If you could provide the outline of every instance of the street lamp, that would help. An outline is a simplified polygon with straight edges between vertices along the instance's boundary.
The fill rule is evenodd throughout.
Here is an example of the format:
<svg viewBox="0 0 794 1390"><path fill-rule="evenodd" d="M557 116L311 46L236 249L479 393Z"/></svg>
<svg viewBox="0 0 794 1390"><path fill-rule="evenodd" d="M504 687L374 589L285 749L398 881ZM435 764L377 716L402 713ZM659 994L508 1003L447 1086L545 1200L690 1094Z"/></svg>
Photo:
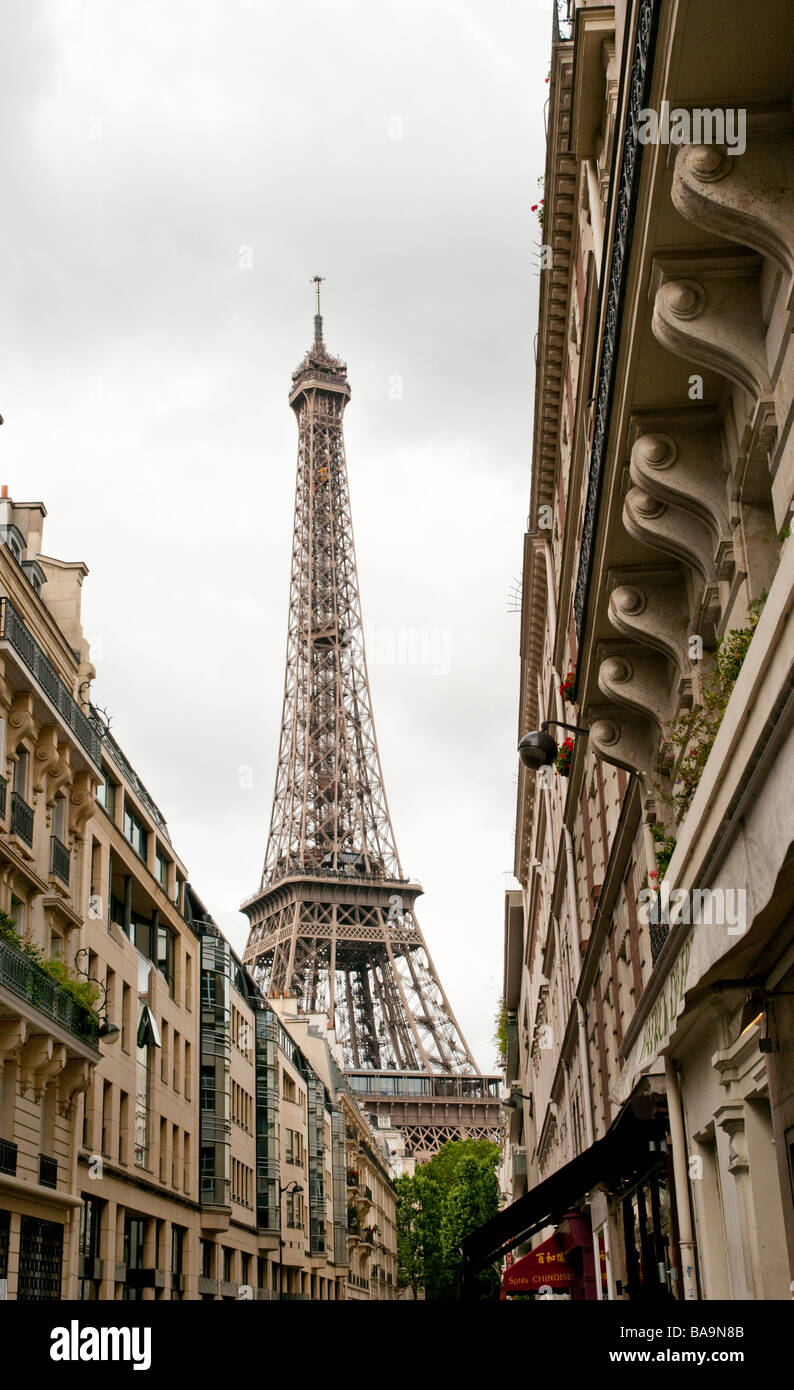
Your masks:
<svg viewBox="0 0 794 1390"><path fill-rule="evenodd" d="M75 952L75 969L102 992L101 1012L97 1010L99 1018L98 1037L110 1041L114 1040L120 1033L120 1027L107 1018L107 986L95 976L90 975L90 952L86 946ZM85 969L79 963L81 956L87 956L89 967Z"/></svg>
<svg viewBox="0 0 794 1390"><path fill-rule="evenodd" d="M303 1193L303 1186L295 1179L283 1186L279 1181L279 1272L278 1287L279 1301L283 1295L283 1252L284 1244L282 1210L282 1198L285 1193L291 1191L296 1194Z"/></svg>
<svg viewBox="0 0 794 1390"><path fill-rule="evenodd" d="M508 1097L501 1100L501 1105L502 1109L510 1111L518 1108L519 1100L525 1100L530 1102L530 1114L532 1110L533 1099L532 1094L525 1094L519 1090L518 1085L511 1085Z"/></svg>
<svg viewBox="0 0 794 1390"><path fill-rule="evenodd" d="M543 767L552 765L557 757L558 749L556 741L547 731L552 726L560 727L580 735L587 736L591 730L554 720L546 720L541 723L540 730L527 733L520 740L518 750L521 761L532 771L538 771Z"/></svg>

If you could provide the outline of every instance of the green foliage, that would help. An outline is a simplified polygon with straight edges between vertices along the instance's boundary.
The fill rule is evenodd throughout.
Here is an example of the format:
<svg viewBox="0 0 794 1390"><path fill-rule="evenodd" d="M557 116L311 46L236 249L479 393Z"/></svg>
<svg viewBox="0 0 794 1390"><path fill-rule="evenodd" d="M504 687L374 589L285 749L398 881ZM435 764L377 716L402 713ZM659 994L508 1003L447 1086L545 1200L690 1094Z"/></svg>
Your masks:
<svg viewBox="0 0 794 1390"><path fill-rule="evenodd" d="M427 1297L434 1297L443 1284L443 1274L440 1235L442 1211L442 1196L437 1183L426 1174L425 1166L420 1166L412 1177L405 1176L396 1180L396 1225L397 1235L398 1281L402 1287L410 1287L414 1298L418 1298L420 1291L424 1289Z"/></svg>
<svg viewBox="0 0 794 1390"><path fill-rule="evenodd" d="M498 1050L498 1056L503 1059L507 1054L507 1009L504 998L500 999L495 1020L495 1031L493 1040Z"/></svg>
<svg viewBox="0 0 794 1390"><path fill-rule="evenodd" d="M461 1156L455 1170L455 1180L448 1193L441 1224L441 1241L442 1253L446 1266L456 1277L455 1283L459 1285L460 1246L465 1237L496 1215L498 1208L498 1189L494 1162L487 1156L468 1153ZM493 1268L486 1268L476 1278L480 1299L497 1298L499 1294L500 1276Z"/></svg>
<svg viewBox="0 0 794 1390"><path fill-rule="evenodd" d="M496 1214L498 1203L496 1167L499 1156L499 1146L486 1140L448 1141L431 1161L418 1167L413 1177L397 1179L397 1246L400 1285L411 1289L415 1298L422 1289L428 1301L452 1299L459 1295L460 1269L459 1245L465 1236ZM480 1277L481 1297L498 1297L499 1277L492 1270Z"/></svg>
<svg viewBox="0 0 794 1390"><path fill-rule="evenodd" d="M14 922L6 913L0 912L0 936L22 952L70 995L73 1000L83 1008L92 1011L101 990L95 982L75 977L66 965L60 959L45 959L42 950L27 937L22 937L16 930Z"/></svg>
<svg viewBox="0 0 794 1390"><path fill-rule="evenodd" d="M664 795L664 800L672 806L679 821L684 818L694 796L726 710L730 695L746 656L767 595L763 594L749 605L747 627L740 629L732 629L718 641L713 667L703 682L701 700L666 727L668 739L676 755L674 767L672 792Z"/></svg>
<svg viewBox="0 0 794 1390"><path fill-rule="evenodd" d="M673 836L666 836L663 827L657 824L653 824L649 827L652 836L657 846L655 853L658 866L658 875L660 881L664 878L677 842Z"/></svg>
<svg viewBox="0 0 794 1390"><path fill-rule="evenodd" d="M436 1182L446 1196L458 1180L458 1167L466 1158L473 1157L488 1164L495 1170L500 1154L499 1145L484 1139L448 1140L433 1158L421 1167Z"/></svg>
<svg viewBox="0 0 794 1390"><path fill-rule="evenodd" d="M559 747L554 764L556 772L562 776L569 777L574 748L574 740L569 736L562 743Z"/></svg>

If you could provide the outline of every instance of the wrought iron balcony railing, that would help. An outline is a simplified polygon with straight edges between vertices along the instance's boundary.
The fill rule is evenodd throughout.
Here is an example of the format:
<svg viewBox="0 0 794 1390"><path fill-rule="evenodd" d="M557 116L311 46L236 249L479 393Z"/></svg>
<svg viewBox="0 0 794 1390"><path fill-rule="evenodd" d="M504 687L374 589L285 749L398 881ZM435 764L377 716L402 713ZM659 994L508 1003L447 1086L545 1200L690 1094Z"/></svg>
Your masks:
<svg viewBox="0 0 794 1390"><path fill-rule="evenodd" d="M32 847L33 837L34 814L33 809L18 792L12 792L11 803L11 832L19 837L28 847Z"/></svg>
<svg viewBox="0 0 794 1390"><path fill-rule="evenodd" d="M56 1159L41 1153L39 1156L39 1181L40 1185L54 1189L57 1188L57 1173L58 1167Z"/></svg>
<svg viewBox="0 0 794 1390"><path fill-rule="evenodd" d="M5 778L0 777L0 819L5 819L7 799L7 782Z"/></svg>
<svg viewBox="0 0 794 1390"><path fill-rule="evenodd" d="M60 878L63 883L68 886L70 878L70 852L57 836L51 835L51 858L50 869L53 874Z"/></svg>
<svg viewBox="0 0 794 1390"><path fill-rule="evenodd" d="M554 41L569 41L573 36L573 31L575 0L555 0L555 12Z"/></svg>
<svg viewBox="0 0 794 1390"><path fill-rule="evenodd" d="M95 765L100 766L100 739L95 727L82 711L32 635L21 617L7 598L1 598L0 603L0 638L8 641L29 669L35 680L57 709Z"/></svg>
<svg viewBox="0 0 794 1390"><path fill-rule="evenodd" d="M47 972L11 943L0 937L0 984L48 1016L82 1041L96 1047L98 1019L95 1013L77 1002L65 988L49 976Z"/></svg>
<svg viewBox="0 0 794 1390"><path fill-rule="evenodd" d="M17 1145L13 1141L0 1139L0 1173L13 1177L16 1176L17 1166Z"/></svg>

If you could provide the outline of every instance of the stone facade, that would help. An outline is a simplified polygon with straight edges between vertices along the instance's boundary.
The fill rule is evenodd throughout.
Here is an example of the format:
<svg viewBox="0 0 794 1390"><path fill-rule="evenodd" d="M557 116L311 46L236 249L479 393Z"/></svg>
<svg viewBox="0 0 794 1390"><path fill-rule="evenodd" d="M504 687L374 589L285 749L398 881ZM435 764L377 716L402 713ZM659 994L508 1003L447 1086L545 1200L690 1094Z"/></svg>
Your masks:
<svg viewBox="0 0 794 1390"><path fill-rule="evenodd" d="M551 65L532 478L524 558L519 735L553 720L588 732L549 728L561 749L555 767L520 767L515 869L520 888L508 892L505 916L506 1079L515 1093L508 1114L508 1173L523 1250L552 1232L570 1207L588 1216L598 1273L584 1273L576 1297L787 1298L794 1271L794 1077L791 1066L794 974L794 697L794 553L789 535L794 492L792 299L794 176L791 76L776 55L790 19L786 4L765 6L763 25L740 0L726 0L715 28L705 0L677 7L660 0L625 0L613 7L577 5L570 31L556 32ZM662 112L712 108L711 131L746 128L746 143L643 143L644 111ZM605 1170L577 1183L575 1160L592 1150ZM545 1179L567 1173L558 1187L555 1210L543 1211Z"/></svg>
<svg viewBox="0 0 794 1390"><path fill-rule="evenodd" d="M378 1138L352 1100L308 1060L292 1025L265 999L197 897L161 812L89 698L94 671L80 621L80 591L87 569L42 555L43 505L14 503L0 498L0 911L6 915L0 946L0 1289L8 1298L157 1299L337 1299L384 1296L374 1281L350 1280L345 1181L345 1126L357 1122L375 1152ZM381 1162L384 1258L396 1284L392 1187ZM74 983L95 982L93 1007L74 996Z"/></svg>

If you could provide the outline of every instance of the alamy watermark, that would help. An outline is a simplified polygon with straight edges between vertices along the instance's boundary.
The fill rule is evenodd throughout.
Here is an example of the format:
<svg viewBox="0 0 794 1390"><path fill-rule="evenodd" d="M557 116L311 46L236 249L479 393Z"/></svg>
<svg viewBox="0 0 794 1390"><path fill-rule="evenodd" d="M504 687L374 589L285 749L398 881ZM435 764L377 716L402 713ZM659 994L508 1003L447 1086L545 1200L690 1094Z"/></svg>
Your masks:
<svg viewBox="0 0 794 1390"><path fill-rule="evenodd" d="M716 925L726 927L728 935L743 935L747 929L747 889L673 889L663 880L659 889L641 889L638 895L638 918L645 925L671 925L671 918L674 925Z"/></svg>
<svg viewBox="0 0 794 1390"><path fill-rule="evenodd" d="M638 114L637 139L642 144L685 145L716 145L724 147L730 155L743 155L746 149L746 109L736 108L671 108L669 102L663 100L658 112L652 108L643 108Z"/></svg>

